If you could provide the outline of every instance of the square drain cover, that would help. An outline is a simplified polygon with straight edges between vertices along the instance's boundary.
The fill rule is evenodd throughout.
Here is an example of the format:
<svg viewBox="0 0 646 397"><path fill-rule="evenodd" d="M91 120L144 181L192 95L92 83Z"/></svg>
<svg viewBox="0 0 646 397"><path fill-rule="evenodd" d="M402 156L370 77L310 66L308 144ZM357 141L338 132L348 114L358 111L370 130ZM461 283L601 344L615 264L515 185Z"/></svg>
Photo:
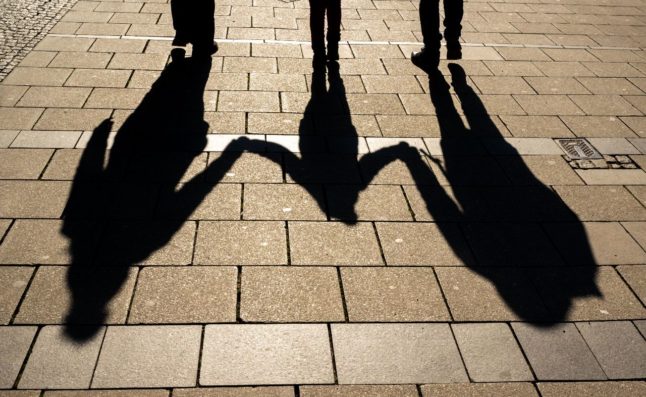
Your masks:
<svg viewBox="0 0 646 397"><path fill-rule="evenodd" d="M603 159L602 155L585 139L581 138L565 138L561 139L555 139L570 158L574 160L593 159Z"/></svg>

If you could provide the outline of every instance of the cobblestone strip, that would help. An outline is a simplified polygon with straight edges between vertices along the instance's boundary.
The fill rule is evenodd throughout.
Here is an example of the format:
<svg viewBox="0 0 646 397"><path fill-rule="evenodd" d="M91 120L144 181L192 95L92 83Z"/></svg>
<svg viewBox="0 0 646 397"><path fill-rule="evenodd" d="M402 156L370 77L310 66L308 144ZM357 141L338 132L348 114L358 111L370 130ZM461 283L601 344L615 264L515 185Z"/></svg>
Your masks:
<svg viewBox="0 0 646 397"><path fill-rule="evenodd" d="M38 43L78 0L0 0L0 82L4 79L11 71Z"/></svg>

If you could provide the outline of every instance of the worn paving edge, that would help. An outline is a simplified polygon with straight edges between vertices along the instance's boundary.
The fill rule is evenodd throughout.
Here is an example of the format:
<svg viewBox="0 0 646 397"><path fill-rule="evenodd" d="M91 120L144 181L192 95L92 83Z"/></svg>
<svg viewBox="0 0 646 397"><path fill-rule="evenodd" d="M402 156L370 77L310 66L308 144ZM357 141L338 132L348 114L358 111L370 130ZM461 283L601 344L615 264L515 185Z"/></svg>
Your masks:
<svg viewBox="0 0 646 397"><path fill-rule="evenodd" d="M573 45L543 45L521 44L495 43L460 43L465 47L497 47L520 48L548 48L565 49L626 50L641 51L646 50L646 48L636 47L593 46ZM48 36L53 37L82 38L109 39L141 40L162 41L172 41L174 37L166 36L140 36L118 35L94 35L72 34L48 34ZM271 40L267 39L217 39L217 43L242 43L247 44L252 43L294 45L309 45L310 41ZM339 44L356 45L422 45L422 42L381 41L348 41L340 40ZM445 42L441 44L445 47Z"/></svg>

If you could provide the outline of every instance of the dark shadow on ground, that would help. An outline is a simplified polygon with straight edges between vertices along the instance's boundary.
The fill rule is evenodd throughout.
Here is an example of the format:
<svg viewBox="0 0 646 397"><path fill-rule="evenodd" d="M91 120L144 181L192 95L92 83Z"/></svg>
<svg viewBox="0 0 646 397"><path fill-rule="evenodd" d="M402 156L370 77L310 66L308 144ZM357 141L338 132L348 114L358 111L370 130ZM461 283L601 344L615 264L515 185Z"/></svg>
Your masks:
<svg viewBox="0 0 646 397"><path fill-rule="evenodd" d="M431 99L437 111L441 135L442 160L423 157L417 149L402 143L359 156L359 137L353 124L343 82L336 61L315 69L312 75L311 96L299 126L299 155L276 143L240 138L232 142L220 157L191 177L191 165L205 148L208 126L204 120L203 95L211 64L209 57L183 59L183 54L176 54L138 107L119 129L106 161L111 121L107 120L95 129L82 155L64 215L63 233L71 240L72 264L68 273L68 285L72 295L72 304L66 320L68 337L78 341L88 340L108 319L108 305L127 280L130 269L166 245L244 151L256 153L280 164L292 182L302 185L330 218L353 224L358 220L355 208L359 195L380 171L391 162L400 161L407 166L430 215L455 253L464 264L493 283L502 297L519 319L545 325L564 320L574 297L598 294L594 279L596 268L582 224L556 193L535 177L514 148L507 144L478 97L467 84L464 72L458 65L451 66L452 83L470 128L466 127L453 103L447 82L441 74L430 78ZM478 151L482 136L496 139L504 153L507 170L522 180L522 188L490 178L496 173L486 161L495 161L484 149L481 156L473 156L470 150ZM557 251L548 231L567 232L568 252ZM444 178L449 186L441 186L440 177Z"/></svg>
<svg viewBox="0 0 646 397"><path fill-rule="evenodd" d="M481 100L467 82L464 70L458 64L450 64L451 82L469 127L465 125L452 99L447 82L439 72L429 78L430 97L436 110L441 136L442 160L430 157L450 185L450 189L427 187L417 184L428 211L439 227L453 250L468 267L492 282L500 295L519 319L546 326L565 320L574 298L601 295L595 283L596 265L584 227L576 215L549 186L544 185L532 172L514 147L507 143L487 112ZM487 139L495 144L495 152L504 154L496 158L487 153L481 143ZM496 162L502 160L505 171L497 181L495 176L502 168ZM455 234L455 222L462 228L463 236ZM428 180L432 175L417 174L416 179ZM503 174L513 176L514 185L506 181ZM468 242L471 252L464 251L463 237Z"/></svg>
<svg viewBox="0 0 646 397"><path fill-rule="evenodd" d="M109 156L107 149L112 120L106 120L94 130L79 163L65 210L62 231L70 240L72 263L67 275L67 281L72 297L71 308L66 319L66 331L70 338L81 341L91 338L108 318L107 305L123 286L133 265L140 263L168 242L236 160L237 156L222 157L211 163L206 169L185 182L182 178L192 163L205 149L208 125L204 120L203 94L211 66L211 57L185 58L182 50L174 50L172 59L140 104L117 131ZM207 172L212 183L203 183ZM165 213L162 218L154 216L161 211ZM75 327L79 324L89 325L84 327Z"/></svg>

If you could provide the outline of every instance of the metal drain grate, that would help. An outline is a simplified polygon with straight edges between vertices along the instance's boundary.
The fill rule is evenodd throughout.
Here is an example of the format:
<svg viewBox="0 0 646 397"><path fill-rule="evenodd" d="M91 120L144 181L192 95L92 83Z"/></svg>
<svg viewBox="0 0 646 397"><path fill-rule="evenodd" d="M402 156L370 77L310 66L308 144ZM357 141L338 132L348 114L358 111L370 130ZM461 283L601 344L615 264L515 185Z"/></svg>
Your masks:
<svg viewBox="0 0 646 397"><path fill-rule="evenodd" d="M562 139L556 139L567 155L573 160L581 160L602 159L603 157L586 139L580 138L564 138Z"/></svg>

